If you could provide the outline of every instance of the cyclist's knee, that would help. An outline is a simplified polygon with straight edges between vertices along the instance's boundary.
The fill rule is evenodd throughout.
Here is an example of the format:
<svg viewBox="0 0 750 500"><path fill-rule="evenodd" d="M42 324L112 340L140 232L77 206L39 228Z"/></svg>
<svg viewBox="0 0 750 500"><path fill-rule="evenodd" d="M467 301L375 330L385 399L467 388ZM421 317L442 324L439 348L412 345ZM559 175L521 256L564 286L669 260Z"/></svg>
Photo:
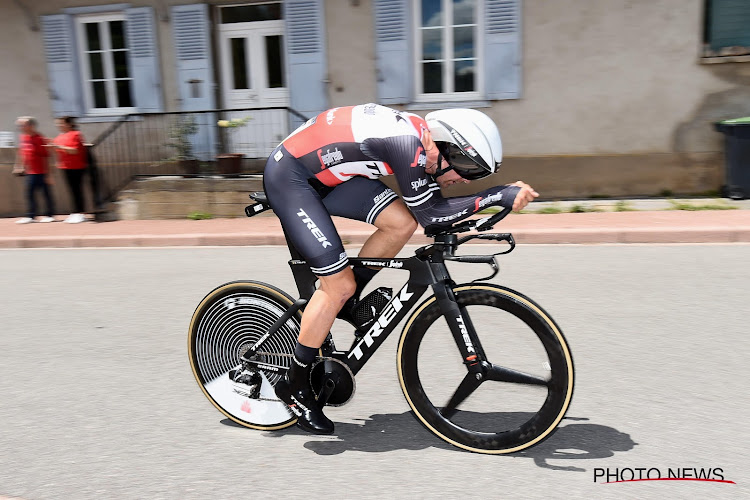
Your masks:
<svg viewBox="0 0 750 500"><path fill-rule="evenodd" d="M321 283L320 287L335 303L339 308L355 293L356 285L353 273L351 269L348 267L340 272L332 275L319 277Z"/></svg>
<svg viewBox="0 0 750 500"><path fill-rule="evenodd" d="M375 226L382 231L393 234L411 236L417 228L417 222L409 211L405 204L400 200L396 200L383 210L378 216L374 222Z"/></svg>

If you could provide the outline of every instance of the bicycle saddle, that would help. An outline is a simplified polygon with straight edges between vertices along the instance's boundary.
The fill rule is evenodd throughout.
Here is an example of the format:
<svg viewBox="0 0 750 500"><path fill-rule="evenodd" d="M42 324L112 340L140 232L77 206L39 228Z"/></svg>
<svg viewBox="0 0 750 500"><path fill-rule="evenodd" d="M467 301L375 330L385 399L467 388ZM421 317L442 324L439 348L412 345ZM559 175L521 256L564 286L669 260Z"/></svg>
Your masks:
<svg viewBox="0 0 750 500"><path fill-rule="evenodd" d="M250 194L250 197L256 201L262 203L268 203L268 200L265 192L263 191L257 191L259 192L254 192Z"/></svg>

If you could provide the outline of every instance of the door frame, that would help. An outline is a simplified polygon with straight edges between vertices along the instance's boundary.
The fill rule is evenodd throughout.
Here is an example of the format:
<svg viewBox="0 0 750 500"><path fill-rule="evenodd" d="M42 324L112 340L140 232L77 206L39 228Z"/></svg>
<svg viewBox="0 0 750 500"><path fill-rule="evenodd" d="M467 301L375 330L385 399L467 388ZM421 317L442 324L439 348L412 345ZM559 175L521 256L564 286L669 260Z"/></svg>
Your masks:
<svg viewBox="0 0 750 500"><path fill-rule="evenodd" d="M217 36L218 54L220 62L221 90L221 99L223 107L227 109L234 109L255 107L259 108L280 106L289 107L289 87L285 41L286 41L285 24L283 20L272 20L242 23L219 24L217 28ZM282 69L285 87L277 88L265 88L268 80L265 50L264 37L269 35L280 35L282 42L281 52L283 59ZM245 38L245 49L247 61L249 89L236 90L232 88L233 82L230 38ZM248 95L245 100L240 95L244 92ZM256 64L260 58L261 65Z"/></svg>

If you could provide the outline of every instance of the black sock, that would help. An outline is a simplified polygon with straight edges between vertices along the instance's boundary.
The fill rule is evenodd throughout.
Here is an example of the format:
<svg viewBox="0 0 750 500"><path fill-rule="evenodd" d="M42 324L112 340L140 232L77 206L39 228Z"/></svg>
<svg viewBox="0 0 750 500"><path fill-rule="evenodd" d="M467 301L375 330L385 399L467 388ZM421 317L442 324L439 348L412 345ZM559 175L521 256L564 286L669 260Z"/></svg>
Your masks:
<svg viewBox="0 0 750 500"><path fill-rule="evenodd" d="M303 365L307 366L314 360L317 354L319 349L306 346L302 344L298 341L295 346L294 355L297 360Z"/></svg>
<svg viewBox="0 0 750 500"><path fill-rule="evenodd" d="M311 364L317 354L318 349L305 346L297 341L290 369L288 373L288 377L291 388L295 391L300 390L309 389L309 375L311 368Z"/></svg>

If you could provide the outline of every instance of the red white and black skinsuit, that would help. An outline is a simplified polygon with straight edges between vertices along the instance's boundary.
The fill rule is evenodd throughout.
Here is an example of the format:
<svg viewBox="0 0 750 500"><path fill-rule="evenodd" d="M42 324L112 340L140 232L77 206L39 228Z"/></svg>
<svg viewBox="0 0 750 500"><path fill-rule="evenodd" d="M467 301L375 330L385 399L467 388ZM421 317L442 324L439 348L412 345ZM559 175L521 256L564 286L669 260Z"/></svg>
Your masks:
<svg viewBox="0 0 750 500"><path fill-rule="evenodd" d="M428 126L422 117L375 104L330 109L309 120L283 141L268 158L264 174L264 186L270 203L290 240L307 261L316 275L323 276L339 272L348 265L348 259L330 216L335 215L372 223L382 211L397 198L397 194L376 179L388 175L395 175L405 203L421 225L446 225L468 217L489 206L511 207L519 188L515 186L498 186L467 196L442 198L437 182L425 171L426 157L421 138Z"/></svg>

